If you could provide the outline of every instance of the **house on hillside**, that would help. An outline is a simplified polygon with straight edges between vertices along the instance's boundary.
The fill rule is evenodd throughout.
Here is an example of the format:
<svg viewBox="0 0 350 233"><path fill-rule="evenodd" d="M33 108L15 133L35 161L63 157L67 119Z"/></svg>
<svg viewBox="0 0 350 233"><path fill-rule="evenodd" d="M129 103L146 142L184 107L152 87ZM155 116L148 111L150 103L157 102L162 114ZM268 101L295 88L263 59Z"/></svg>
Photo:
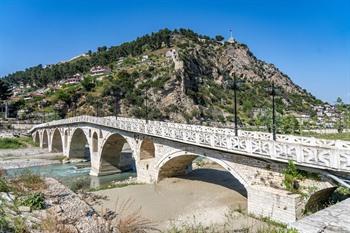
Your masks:
<svg viewBox="0 0 350 233"><path fill-rule="evenodd" d="M65 80L64 79L64 84L75 84L79 83L83 80L83 76L80 74L78 73L69 78Z"/></svg>
<svg viewBox="0 0 350 233"><path fill-rule="evenodd" d="M92 76L96 76L108 74L111 72L111 69L107 67L99 66L95 66L97 67L92 67L90 70L91 77Z"/></svg>

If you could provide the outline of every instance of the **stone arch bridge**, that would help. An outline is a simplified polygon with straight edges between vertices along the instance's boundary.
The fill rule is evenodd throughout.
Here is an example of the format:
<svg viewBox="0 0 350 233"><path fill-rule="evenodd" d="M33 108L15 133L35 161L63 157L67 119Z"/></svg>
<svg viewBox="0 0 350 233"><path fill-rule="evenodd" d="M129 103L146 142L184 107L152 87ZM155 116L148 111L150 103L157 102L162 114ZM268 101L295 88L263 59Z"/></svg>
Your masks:
<svg viewBox="0 0 350 233"><path fill-rule="evenodd" d="M34 140L43 148L47 148L51 152L61 152L69 158L90 158L91 164L90 175L95 176L103 175L128 169L132 161L136 169L138 180L147 183L157 182L166 177L185 174L191 171L193 160L198 157L204 157L220 165L229 172L244 186L248 200L248 212L258 215L267 216L280 221L289 223L294 221L300 217L302 213L299 196L290 194L277 188L266 185L266 182L273 182L281 183L284 164L291 160L301 167L314 171L350 174L350 142L322 140L313 138L282 135L278 135L277 140L273 142L271 134L259 132L241 131L236 138L232 129L211 127L144 120L127 118L80 116L37 125L30 130ZM333 187L327 185L320 189L327 190ZM271 181L267 181L266 177L270 177ZM265 174L264 179L260 176Z"/></svg>

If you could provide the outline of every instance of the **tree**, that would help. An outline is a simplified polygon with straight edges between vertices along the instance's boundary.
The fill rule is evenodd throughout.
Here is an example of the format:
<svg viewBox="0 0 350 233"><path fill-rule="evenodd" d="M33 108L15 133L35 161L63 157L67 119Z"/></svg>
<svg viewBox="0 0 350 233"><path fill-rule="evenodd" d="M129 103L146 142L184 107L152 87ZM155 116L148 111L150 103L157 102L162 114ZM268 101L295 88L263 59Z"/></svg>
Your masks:
<svg viewBox="0 0 350 233"><path fill-rule="evenodd" d="M300 125L298 121L295 117L291 115L286 115L288 116L284 116L282 119L281 129L283 133L288 134L299 134L300 132Z"/></svg>
<svg viewBox="0 0 350 233"><path fill-rule="evenodd" d="M336 108L338 115L338 119L336 123L335 124L336 129L337 127L338 133L342 133L345 126L344 127L344 123L342 117L344 113L346 108L344 103L340 97L338 97L336 101Z"/></svg>
<svg viewBox="0 0 350 233"><path fill-rule="evenodd" d="M11 96L11 92L10 88L7 83L6 83L2 80L0 78L0 100L6 100Z"/></svg>
<svg viewBox="0 0 350 233"><path fill-rule="evenodd" d="M89 92L95 87L95 83L93 78L90 76L86 76L81 83L81 84L86 91Z"/></svg>
<svg viewBox="0 0 350 233"><path fill-rule="evenodd" d="M224 39L224 37L220 35L216 35L215 38L216 41L223 41Z"/></svg>

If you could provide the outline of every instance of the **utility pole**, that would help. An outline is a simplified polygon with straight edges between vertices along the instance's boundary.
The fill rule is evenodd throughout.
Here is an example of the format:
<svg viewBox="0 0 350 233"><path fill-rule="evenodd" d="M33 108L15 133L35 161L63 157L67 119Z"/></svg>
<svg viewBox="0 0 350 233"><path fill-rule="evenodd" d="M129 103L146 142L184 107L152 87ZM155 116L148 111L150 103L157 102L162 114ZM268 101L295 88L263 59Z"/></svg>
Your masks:
<svg viewBox="0 0 350 233"><path fill-rule="evenodd" d="M271 89L271 93L270 93L272 97L272 126L273 140L276 141L276 116L275 101L276 91L274 82L273 81Z"/></svg>

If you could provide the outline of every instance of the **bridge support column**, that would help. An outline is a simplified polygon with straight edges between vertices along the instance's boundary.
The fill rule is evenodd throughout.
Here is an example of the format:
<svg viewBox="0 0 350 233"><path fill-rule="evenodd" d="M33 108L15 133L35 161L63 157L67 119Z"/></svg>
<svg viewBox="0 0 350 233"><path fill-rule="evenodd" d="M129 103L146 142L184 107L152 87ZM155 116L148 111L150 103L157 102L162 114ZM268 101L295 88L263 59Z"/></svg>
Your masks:
<svg viewBox="0 0 350 233"><path fill-rule="evenodd" d="M154 167L152 159L151 160L147 160L141 161L136 162L137 178L138 181L144 183L155 183L157 179L156 176L157 173L153 167Z"/></svg>
<svg viewBox="0 0 350 233"><path fill-rule="evenodd" d="M101 166L100 159L98 156L91 156L91 164L90 175L93 176L99 176L100 174L100 170Z"/></svg>
<svg viewBox="0 0 350 233"><path fill-rule="evenodd" d="M247 191L248 195L247 201L248 203L248 213L256 216L267 217L280 222L285 223L290 223L294 222L302 216L304 210L305 204L305 200L301 195L297 194L292 194L287 191L264 186L253 185L248 187Z"/></svg>

